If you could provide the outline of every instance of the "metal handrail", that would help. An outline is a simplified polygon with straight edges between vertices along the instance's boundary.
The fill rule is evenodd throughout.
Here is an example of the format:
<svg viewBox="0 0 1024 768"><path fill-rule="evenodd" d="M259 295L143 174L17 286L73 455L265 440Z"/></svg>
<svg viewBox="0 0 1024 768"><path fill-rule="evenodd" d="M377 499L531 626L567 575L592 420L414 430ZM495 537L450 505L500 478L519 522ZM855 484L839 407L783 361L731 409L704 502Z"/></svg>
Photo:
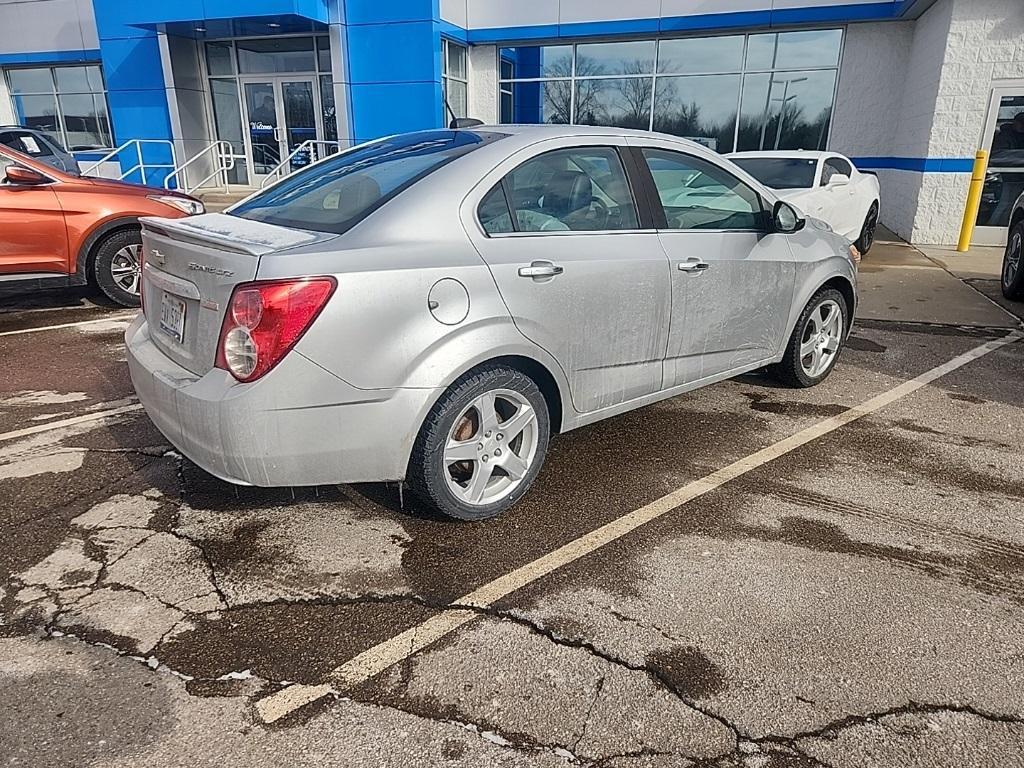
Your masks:
<svg viewBox="0 0 1024 768"><path fill-rule="evenodd" d="M212 151L217 150L213 171L196 184L189 186L185 177L186 184L178 186L185 192L189 193L201 187L216 176L221 175L223 183L218 187L227 192L229 184L227 173L235 167L235 157L231 143L222 139L211 143L183 163L175 167L172 172L164 180L164 187L170 190L172 179L177 185L178 179L189 166Z"/></svg>
<svg viewBox="0 0 1024 768"><path fill-rule="evenodd" d="M168 168L173 169L177 163L177 157L173 142L169 140L157 139L131 139L113 150L91 165L81 170L81 174L85 176L96 170L103 164L112 160L130 147L135 147L138 163L122 173L118 178L123 180L135 172L139 171L143 184L147 183L146 169ZM143 155L143 144L153 144L165 146L170 150L171 163L145 163Z"/></svg>
<svg viewBox="0 0 1024 768"><path fill-rule="evenodd" d="M318 153L316 148L320 146L330 146L340 150L344 148L347 142L310 139L301 143L267 174L260 184L261 188L266 187L269 183L275 182L288 173L281 174L282 169L289 167L292 159L302 151L308 151L310 155L309 165L334 153L326 153L321 157L315 157Z"/></svg>

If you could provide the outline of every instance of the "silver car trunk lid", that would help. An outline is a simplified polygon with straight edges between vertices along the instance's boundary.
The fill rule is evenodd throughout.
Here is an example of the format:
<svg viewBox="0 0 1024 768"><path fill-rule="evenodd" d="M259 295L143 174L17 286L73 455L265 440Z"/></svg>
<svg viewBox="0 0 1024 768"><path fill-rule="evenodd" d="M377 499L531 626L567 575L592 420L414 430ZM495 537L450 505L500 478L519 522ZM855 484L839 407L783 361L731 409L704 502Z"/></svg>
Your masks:
<svg viewBox="0 0 1024 768"><path fill-rule="evenodd" d="M143 278L145 313L154 343L171 359L194 374L202 375L214 367L220 330L234 286L255 279L261 257L276 251L330 239L335 235L290 229L223 214L208 214L182 219L144 218L142 236L145 268Z"/></svg>

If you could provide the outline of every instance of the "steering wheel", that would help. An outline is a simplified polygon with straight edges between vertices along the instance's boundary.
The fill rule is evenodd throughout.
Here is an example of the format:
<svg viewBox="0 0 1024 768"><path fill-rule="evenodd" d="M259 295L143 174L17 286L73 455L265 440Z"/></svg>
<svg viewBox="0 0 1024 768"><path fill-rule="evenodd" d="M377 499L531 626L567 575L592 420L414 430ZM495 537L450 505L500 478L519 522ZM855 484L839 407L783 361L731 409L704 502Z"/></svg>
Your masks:
<svg viewBox="0 0 1024 768"><path fill-rule="evenodd" d="M610 214L609 208L605 202L596 196L592 196L590 204L595 210L595 219L599 221L601 226L598 228L606 228Z"/></svg>

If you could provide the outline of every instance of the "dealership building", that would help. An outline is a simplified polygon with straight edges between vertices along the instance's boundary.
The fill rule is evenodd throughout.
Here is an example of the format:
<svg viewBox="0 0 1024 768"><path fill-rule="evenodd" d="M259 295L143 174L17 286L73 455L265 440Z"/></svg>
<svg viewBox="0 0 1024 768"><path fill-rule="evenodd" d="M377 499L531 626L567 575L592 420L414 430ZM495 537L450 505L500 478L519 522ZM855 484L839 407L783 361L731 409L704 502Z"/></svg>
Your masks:
<svg viewBox="0 0 1024 768"><path fill-rule="evenodd" d="M953 243L957 238L976 151L992 150L974 241L987 244L1004 242L1011 203L1024 189L1024 0L428 0L0 0L0 124L20 124L50 131L75 153L84 169L192 189L228 186L239 192L259 186L324 153L392 133L445 126L454 114L494 123L556 122L651 128L696 140L721 152L763 149L827 149L842 153L881 178L883 223L914 243Z"/></svg>

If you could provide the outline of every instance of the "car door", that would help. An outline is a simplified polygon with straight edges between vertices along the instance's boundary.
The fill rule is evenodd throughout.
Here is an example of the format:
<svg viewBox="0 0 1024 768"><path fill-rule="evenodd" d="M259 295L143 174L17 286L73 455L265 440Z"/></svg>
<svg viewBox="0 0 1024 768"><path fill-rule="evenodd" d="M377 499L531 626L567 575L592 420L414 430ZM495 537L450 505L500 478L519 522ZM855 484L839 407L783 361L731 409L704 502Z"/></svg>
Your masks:
<svg viewBox="0 0 1024 768"><path fill-rule="evenodd" d="M592 143L582 139L568 146L549 142L516 155L495 172L502 179L485 194L478 208L479 227L471 233L520 332L555 357L569 380L573 407L580 414L600 410L658 391L663 383L662 365L668 333L670 286L668 261L653 229L642 226L649 213L639 207L628 180L622 154L626 147L602 136Z"/></svg>
<svg viewBox="0 0 1024 768"><path fill-rule="evenodd" d="M846 235L854 231L859 231L863 218L868 208L860 206L857 197L857 191L852 179L853 171L852 165L841 157L828 157L823 161L820 182L824 209L820 217L831 225L836 232Z"/></svg>
<svg viewBox="0 0 1024 768"><path fill-rule="evenodd" d="M23 185L10 183L6 178L7 168L15 163L13 158L0 153L0 274L43 273L68 273L68 243L64 214L52 185Z"/></svg>
<svg viewBox="0 0 1024 768"><path fill-rule="evenodd" d="M795 266L786 236L768 232L769 213L757 191L715 161L679 149L677 145L651 142L636 146L637 163L648 171L659 237L671 262L672 314L665 364L665 388L689 384L767 361L780 349L788 321L795 281Z"/></svg>

